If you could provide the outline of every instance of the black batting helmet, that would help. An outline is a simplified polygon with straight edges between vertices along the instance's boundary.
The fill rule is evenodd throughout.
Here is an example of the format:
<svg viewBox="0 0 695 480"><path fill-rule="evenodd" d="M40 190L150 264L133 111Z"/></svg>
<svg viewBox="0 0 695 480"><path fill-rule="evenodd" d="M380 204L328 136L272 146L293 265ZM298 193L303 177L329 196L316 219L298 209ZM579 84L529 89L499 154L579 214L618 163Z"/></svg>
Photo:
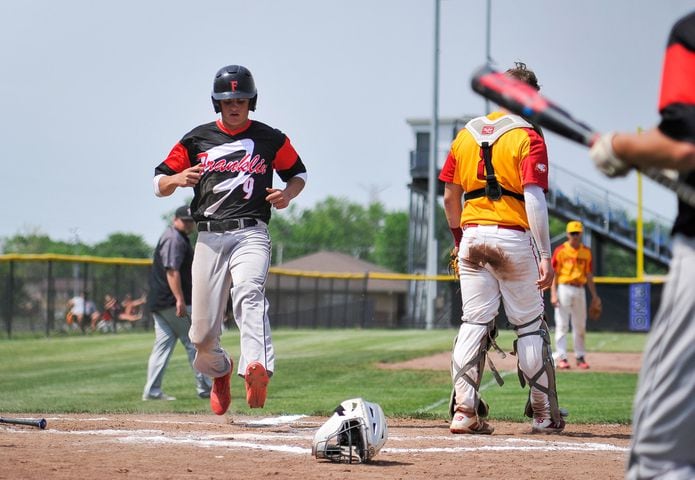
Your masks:
<svg viewBox="0 0 695 480"><path fill-rule="evenodd" d="M222 68L217 72L215 76L211 98L216 113L220 113L220 101L228 99L250 99L249 106L250 111L254 111L256 107L257 97L257 92L254 80L252 74L247 68L237 65L230 65Z"/></svg>

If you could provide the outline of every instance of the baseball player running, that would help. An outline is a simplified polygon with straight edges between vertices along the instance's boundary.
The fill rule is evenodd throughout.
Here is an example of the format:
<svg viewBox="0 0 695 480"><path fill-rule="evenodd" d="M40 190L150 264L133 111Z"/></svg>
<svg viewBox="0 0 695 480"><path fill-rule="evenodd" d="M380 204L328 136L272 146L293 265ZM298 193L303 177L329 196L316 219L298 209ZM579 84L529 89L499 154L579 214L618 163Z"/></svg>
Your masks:
<svg viewBox="0 0 695 480"><path fill-rule="evenodd" d="M592 268L592 255L591 250L582 244L583 224L578 221L569 221L566 227L567 241L557 247L553 253L551 262L556 273L551 288L551 303L554 307L556 353L557 369L569 369L570 365L567 358L567 336L571 322L573 334L573 342L577 366L581 369L590 369L589 365L585 359L585 342L587 311L585 285L589 290L593 303L600 302L593 279Z"/></svg>
<svg viewBox="0 0 695 480"><path fill-rule="evenodd" d="M633 431L626 479L695 479L695 449L692 442L695 429L695 326L695 297L692 293L693 275L695 271L695 208L679 201L678 213L673 229L673 256L658 312L647 342L634 404ZM659 104L660 124L640 135L621 133L605 133L589 152L598 169L610 177L625 175L632 167L673 169L679 172L681 181L695 187L695 21L695 11L678 20L671 30L664 59Z"/></svg>
<svg viewBox="0 0 695 480"><path fill-rule="evenodd" d="M226 305L231 291L234 318L239 328L241 349L237 372L245 380L247 401L251 408L264 407L268 382L274 371L274 355L268 313L269 303L265 297L265 289L271 254L271 243L267 229L272 207L283 209L303 190L306 180L306 168L285 134L263 123L249 119L249 112L255 110L258 96L253 76L247 68L237 65L222 67L216 74L213 82L212 101L215 111L222 114L217 121L198 126L184 136L173 148L166 159L155 170L154 189L157 196L169 196L179 187L194 187L191 210L199 232L192 268L192 322L190 337L196 348L195 368L204 374L214 378L210 399L211 410L218 415L224 415L231 402L230 384L233 361L220 343ZM284 189L273 188L274 170L286 184Z"/></svg>
<svg viewBox="0 0 695 480"><path fill-rule="evenodd" d="M453 388L450 412L453 417L449 430L455 434L490 434L494 429L484 419L490 409L478 392L487 352L494 343L496 333L495 320L502 300L509 320L518 335L515 345L522 388L527 382L531 388L524 413L533 419L532 428L535 432L554 433L562 431L565 425L558 406L549 334L543 314L542 290L549 288L553 278L547 208L544 195L548 185L548 163L546 146L541 134L520 117L500 111L470 121L454 140L439 177L445 183L444 198L445 213L457 246L463 310L462 323L452 352L452 376ZM507 74L539 89L535 73L518 62Z"/></svg>

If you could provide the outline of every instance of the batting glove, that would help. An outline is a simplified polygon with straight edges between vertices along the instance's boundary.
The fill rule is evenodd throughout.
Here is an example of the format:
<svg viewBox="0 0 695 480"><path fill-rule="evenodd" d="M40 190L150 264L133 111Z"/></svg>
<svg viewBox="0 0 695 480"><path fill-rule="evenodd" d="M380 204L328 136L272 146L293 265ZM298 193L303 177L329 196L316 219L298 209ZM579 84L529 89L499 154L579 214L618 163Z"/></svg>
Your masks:
<svg viewBox="0 0 695 480"><path fill-rule="evenodd" d="M612 177L625 176L631 170L631 166L616 156L612 146L612 142L615 132L611 132L601 135L593 145L589 153L597 168L608 177Z"/></svg>

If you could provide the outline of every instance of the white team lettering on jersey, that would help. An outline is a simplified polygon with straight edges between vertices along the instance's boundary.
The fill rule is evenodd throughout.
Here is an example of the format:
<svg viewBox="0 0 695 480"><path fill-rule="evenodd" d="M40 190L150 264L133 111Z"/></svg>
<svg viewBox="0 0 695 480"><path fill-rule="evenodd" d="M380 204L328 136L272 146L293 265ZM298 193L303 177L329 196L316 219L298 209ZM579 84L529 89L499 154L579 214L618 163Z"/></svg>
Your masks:
<svg viewBox="0 0 695 480"><path fill-rule="evenodd" d="M206 152L206 158L203 163L205 168L205 164L214 164L215 160L227 155L238 152L242 152L246 155L253 156L254 142L250 139L242 139L237 141L220 145L212 148ZM218 210L220 206L236 188L242 185L251 177L251 173L239 173L238 175L227 179L217 184L213 188L213 193L228 192L223 197L205 209L204 214L206 217L212 215Z"/></svg>

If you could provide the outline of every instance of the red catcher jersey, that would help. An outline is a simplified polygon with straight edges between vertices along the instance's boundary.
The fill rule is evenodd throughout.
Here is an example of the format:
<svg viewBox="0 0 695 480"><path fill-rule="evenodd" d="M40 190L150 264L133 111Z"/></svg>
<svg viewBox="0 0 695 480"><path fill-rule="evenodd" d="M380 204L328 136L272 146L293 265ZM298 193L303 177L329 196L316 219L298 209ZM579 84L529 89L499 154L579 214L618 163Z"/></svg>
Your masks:
<svg viewBox="0 0 695 480"><path fill-rule="evenodd" d="M499 184L510 191L523 194L523 185L535 184L547 191L548 185L548 162L546 145L540 134L531 128L516 128L504 134L492 145L492 164ZM471 134L464 128L459 132L452 145L439 177L443 182L459 184L466 193L485 187L485 171L482 151ZM480 224L515 225L530 228L523 201L504 194L497 202L484 197L467 200L463 206L461 225L470 224ZM504 112L498 111L487 116L491 121L504 116Z"/></svg>
<svg viewBox="0 0 695 480"><path fill-rule="evenodd" d="M552 266L557 274L557 280L559 284L574 283L580 283L583 285L587 283L587 275L592 273L592 257L591 250L582 244L576 250L566 241L555 249L551 260Z"/></svg>
<svg viewBox="0 0 695 480"><path fill-rule="evenodd" d="M173 175L200 163L204 168L200 181L194 189L194 197L191 203L191 214L196 221L233 219L238 218L255 218L267 223L271 215L271 205L264 199L267 195L266 189L273 186L273 171L277 171L281 179L286 182L295 175L306 172L306 168L285 134L261 122L250 120L246 126L234 131L228 130L219 120L197 127L185 135L173 148L166 159L155 170L155 175Z"/></svg>

